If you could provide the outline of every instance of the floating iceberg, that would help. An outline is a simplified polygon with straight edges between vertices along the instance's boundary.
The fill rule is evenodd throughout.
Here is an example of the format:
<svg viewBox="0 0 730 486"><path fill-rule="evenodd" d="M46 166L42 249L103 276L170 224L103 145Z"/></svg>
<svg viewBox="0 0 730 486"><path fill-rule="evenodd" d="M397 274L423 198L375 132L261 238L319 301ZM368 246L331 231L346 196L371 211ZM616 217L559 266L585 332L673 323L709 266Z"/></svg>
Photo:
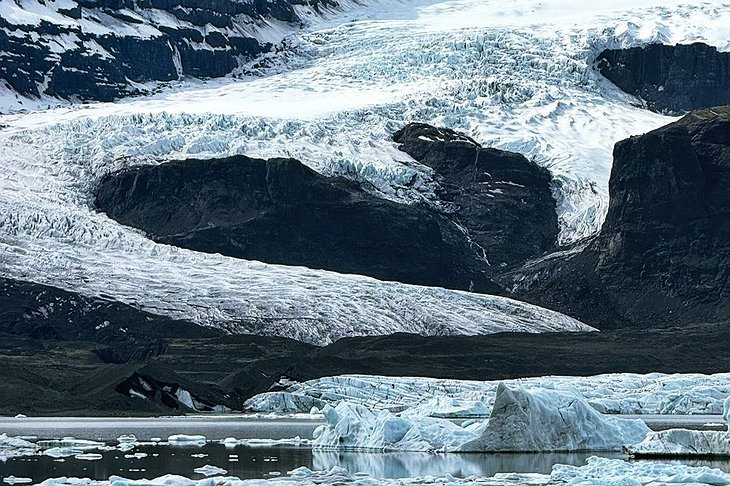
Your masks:
<svg viewBox="0 0 730 486"><path fill-rule="evenodd" d="M595 457L590 457L584 466L555 465L551 474L549 484L577 485L586 486L630 486L675 484L708 485L725 485L730 484L730 474L717 469L656 462L628 462L619 460Z"/></svg>
<svg viewBox="0 0 730 486"><path fill-rule="evenodd" d="M483 451L524 452L559 451L620 450L622 445L632 443L643 438L650 430L642 420L605 416L593 409L580 395L569 392L546 389L536 389L529 391L522 388L511 389L501 383L497 390L493 408L490 417L476 439L461 445L457 450L470 452Z"/></svg>
<svg viewBox="0 0 730 486"><path fill-rule="evenodd" d="M36 454L38 447L36 444L20 438L6 436L8 435L4 433L0 435L0 462L4 461L10 458L27 456Z"/></svg>
<svg viewBox="0 0 730 486"><path fill-rule="evenodd" d="M642 440L650 430L643 421L604 416L595 410L580 396L574 393L545 389L526 390L522 388L510 388L502 384L497 389L493 410L489 420L460 426L447 419L413 416L397 416L386 410L374 412L361 405L343 402L335 407L325 406L324 412L326 423L315 430L314 448L325 449L400 451L491 452L583 451L594 450L620 450L622 446Z"/></svg>
<svg viewBox="0 0 730 486"><path fill-rule="evenodd" d="M703 431L683 429L672 429L649 433L641 443L625 446L626 453L638 456L730 456L730 433L723 431Z"/></svg>
<svg viewBox="0 0 730 486"><path fill-rule="evenodd" d="M187 444L204 445L206 442L206 437L202 435L194 435L176 434L168 437L167 441L171 444Z"/></svg>
<svg viewBox="0 0 730 486"><path fill-rule="evenodd" d="M3 482L11 485L18 484L24 484L31 483L34 481L30 478L22 477L16 477L12 475L7 477L3 478Z"/></svg>
<svg viewBox="0 0 730 486"><path fill-rule="evenodd" d="M206 465L195 469L194 470L195 473L201 474L207 477L212 476L216 476L226 474L227 470L221 468L216 466Z"/></svg>

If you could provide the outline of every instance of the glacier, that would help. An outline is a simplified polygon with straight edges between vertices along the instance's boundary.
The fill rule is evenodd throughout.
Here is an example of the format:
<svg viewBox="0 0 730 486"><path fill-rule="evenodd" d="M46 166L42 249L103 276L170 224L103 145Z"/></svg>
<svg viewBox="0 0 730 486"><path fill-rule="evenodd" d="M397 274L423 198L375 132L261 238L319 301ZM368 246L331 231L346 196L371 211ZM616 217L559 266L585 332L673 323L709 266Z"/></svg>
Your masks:
<svg viewBox="0 0 730 486"><path fill-rule="evenodd" d="M503 298L380 282L366 278L201 254L152 243L142 233L119 225L93 210L93 188L104 175L137 164L155 164L172 159L243 154L257 157L290 156L326 175L339 175L367 183L377 195L406 203L435 203L437 182L430 170L396 149L389 136L407 121L416 120L460 130L489 146L520 152L552 171L561 227L560 243L569 244L596 233L605 215L612 146L617 140L664 125L672 119L642 109L639 102L607 83L592 68L593 57L605 47L625 47L657 41L670 43L702 40L728 50L728 4L720 2L689 4L676 1L612 2L610 6L580 4L578 9L559 1L516 0L506 9L495 1L461 0L368 1L325 17L308 16L309 27L284 39L290 49L260 77L182 82L155 95L110 103L67 106L48 110L0 115L0 274L132 304L145 310L237 332L276 334L322 345L345 336L407 332L423 334L472 334L505 331L591 330L566 316Z"/></svg>
<svg viewBox="0 0 730 486"><path fill-rule="evenodd" d="M344 401L371 409L387 410L406 416L457 417L483 417L488 415L493 406L499 384L531 390L545 388L574 393L584 398L596 411L607 414L652 414L675 415L702 414L723 415L725 401L730 395L730 372L711 375L695 374L669 374L657 373L647 374L615 373L586 377L564 376L551 376L492 381L475 381L412 377L396 377L361 375L344 375L321 378L291 385L285 391L269 392L252 397L244 404L248 411L284 413L308 412L314 407L322 410L325 405L336 406Z"/></svg>
<svg viewBox="0 0 730 486"><path fill-rule="evenodd" d="M642 420L621 418L603 415L596 411L577 393L541 388L528 391L520 387L510 388L501 383L497 389L493 409L487 421L470 421L461 426L447 419L415 416L399 417L386 410L372 411L361 405L341 401L336 408L326 405L323 411L327 423L315 429L313 446L320 449L386 451L497 452L592 451L616 451L645 437L650 430Z"/></svg>

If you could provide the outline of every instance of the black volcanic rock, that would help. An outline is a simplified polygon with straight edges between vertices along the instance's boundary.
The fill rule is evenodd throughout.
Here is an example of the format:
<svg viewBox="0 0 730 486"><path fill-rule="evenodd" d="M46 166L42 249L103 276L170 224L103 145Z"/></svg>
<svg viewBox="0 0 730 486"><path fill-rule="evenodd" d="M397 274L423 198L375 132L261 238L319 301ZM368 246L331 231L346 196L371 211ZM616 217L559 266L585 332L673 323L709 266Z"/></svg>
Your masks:
<svg viewBox="0 0 730 486"><path fill-rule="evenodd" d="M302 25L295 11L295 5L308 5L316 10L323 6L337 6L333 0L258 0L249 2L230 0L74 0L68 8L61 8L53 2L38 2L37 11L48 10L47 18L34 23L34 13L29 14L27 20L0 17L0 83L4 82L19 95L36 98L44 95L74 100L110 101L128 95L141 94L145 89L139 83L173 81L187 76L206 78L225 76L256 56L275 48L271 44L247 33L254 26L272 20L287 22L294 28Z"/></svg>
<svg viewBox="0 0 730 486"><path fill-rule="evenodd" d="M452 220L424 206L401 204L373 196L352 181L321 176L294 159L263 160L237 156L218 160L189 160L135 168L111 175L102 180L97 193L96 205L118 222L144 230L155 241L200 251L219 253L240 258L366 275L384 280L495 293L502 290L489 279L490 268L472 249L462 230Z"/></svg>
<svg viewBox="0 0 730 486"><path fill-rule="evenodd" d="M178 320L152 314L110 299L86 297L75 293L44 285L0 277L0 333L45 340L86 340L104 344L115 343L117 355L125 353L119 346L131 345L142 359L155 354L155 350L164 343L164 338L177 337L209 337L221 335L221 331L197 325L191 322Z"/></svg>
<svg viewBox="0 0 730 486"><path fill-rule="evenodd" d="M513 290L528 300L566 313L600 329L637 326L650 327L730 320L730 106L693 112L676 122L651 132L619 142L614 148L614 164L609 186L610 200L608 215L600 233L581 253L550 259L522 270L512 276Z"/></svg>
<svg viewBox="0 0 730 486"><path fill-rule="evenodd" d="M597 67L600 73L626 92L643 99L650 110L672 114L681 114L692 110L711 107L730 103L730 53L718 52L716 48L702 43L671 46L659 44L653 44L643 47L604 50L597 58Z"/></svg>
<svg viewBox="0 0 730 486"><path fill-rule="evenodd" d="M558 231L556 204L551 192L551 176L549 172L520 154L483 147L472 139L449 129L437 128L425 124L413 123L393 135L400 149L436 172L440 190L438 195L448 209L449 216L463 227L475 251L483 254L497 272L541 255L555 247Z"/></svg>

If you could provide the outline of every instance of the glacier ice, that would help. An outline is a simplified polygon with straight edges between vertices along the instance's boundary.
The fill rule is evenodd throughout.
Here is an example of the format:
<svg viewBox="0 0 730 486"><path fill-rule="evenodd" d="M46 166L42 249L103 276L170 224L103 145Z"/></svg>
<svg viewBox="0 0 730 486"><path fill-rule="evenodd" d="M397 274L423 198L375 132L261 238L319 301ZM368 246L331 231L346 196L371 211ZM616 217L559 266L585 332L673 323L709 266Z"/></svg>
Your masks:
<svg viewBox="0 0 730 486"><path fill-rule="evenodd" d="M488 146L521 152L553 172L563 244L596 233L605 214L613 142L668 123L667 117L647 112L592 70L592 60L603 48L638 45L653 41L682 42L701 40L728 49L727 4L717 1L692 4L678 1L647 0L641 7L627 0L568 8L560 1L515 0L508 9L490 0L404 0L394 1L344 2L355 10L323 19L308 17L311 27L287 40L294 48L275 68L258 78L184 83L151 97L0 116L0 275L52 285L92 296L104 295L151 311L239 332L277 334L323 345L343 336L405 332L440 334L469 334L516 330L538 331L587 329L567 317L505 299L379 282L365 278L200 254L152 243L139 232L116 224L93 210L93 186L106 174L134 164L153 164L174 158L223 156L241 153L256 157L292 156L323 174L340 175L367 183L381 196L405 202L434 202L437 183L431 172L396 149L389 136L407 121L422 121L463 131Z"/></svg>
<svg viewBox="0 0 730 486"><path fill-rule="evenodd" d="M648 434L642 441L634 444L626 445L625 452L637 456L730 456L730 433L725 431L692 430L684 429L669 429Z"/></svg>
<svg viewBox="0 0 730 486"><path fill-rule="evenodd" d="M36 454L38 449L38 445L23 439L15 437L11 437L4 433L0 434L0 435L0 462L3 462L10 458L27 456Z"/></svg>
<svg viewBox="0 0 730 486"><path fill-rule="evenodd" d="M225 474L228 472L226 470L216 466L206 465L201 467L193 469L195 473L201 474L207 477L211 476L215 476Z"/></svg>
<svg viewBox="0 0 730 486"><path fill-rule="evenodd" d="M710 431L679 429L672 429L649 433L640 443L625 446L625 451L636 456L730 456L730 423L728 419L730 412L730 395L724 402L723 418L728 427L727 431Z"/></svg>
<svg viewBox="0 0 730 486"><path fill-rule="evenodd" d="M645 374L618 373L584 377L553 376L494 381L453 380L416 377L395 377L360 375L344 375L321 378L291 385L284 391L263 393L248 400L245 404L247 410L258 412L292 413L309 411L313 406L321 410L327 404L334 406L344 401L359 404L371 409L385 409L405 415L434 416L454 416L461 410L469 416L478 402L484 404L476 411L491 410L498 385L502 382L511 387L520 386L529 390L536 388L548 388L579 393L597 411L608 414L723 414L725 400L730 396L730 372L711 375L695 374Z"/></svg>
<svg viewBox="0 0 730 486"><path fill-rule="evenodd" d="M204 445L206 442L206 437L202 435L193 435L179 434L175 434L168 437L167 442L171 444L187 444Z"/></svg>
<svg viewBox="0 0 730 486"><path fill-rule="evenodd" d="M448 419L414 416L397 416L386 410L372 411L361 405L341 401L335 408L328 405L323 409L326 424L316 428L313 444L314 448L346 450L475 452L515 452L615 450L644 438L650 430L642 420L605 416L595 410L577 393L540 388L528 391L523 388L510 388L501 383L497 389L493 409L488 420L471 422L461 427Z"/></svg>

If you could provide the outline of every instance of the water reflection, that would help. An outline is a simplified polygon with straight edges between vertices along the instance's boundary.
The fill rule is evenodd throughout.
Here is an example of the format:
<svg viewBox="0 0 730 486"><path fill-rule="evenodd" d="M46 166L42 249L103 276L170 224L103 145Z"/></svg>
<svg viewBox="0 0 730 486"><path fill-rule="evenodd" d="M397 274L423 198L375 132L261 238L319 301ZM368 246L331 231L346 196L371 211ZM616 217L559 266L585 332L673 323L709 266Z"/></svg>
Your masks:
<svg viewBox="0 0 730 486"><path fill-rule="evenodd" d="M466 477L471 475L490 476L502 472L529 472L549 474L554 464L562 464L581 465L585 463L586 458L596 454L586 454L582 453L564 454L545 453L541 454L442 454L420 453L382 453L329 452L313 451L313 467L318 470L325 470L337 466L343 467L351 473L364 472L376 477L389 478L424 476L443 476L450 474L456 477ZM604 457L621 458L626 456L608 453Z"/></svg>
<svg viewBox="0 0 730 486"><path fill-rule="evenodd" d="M313 451L307 447L285 446L269 447L227 446L217 443L210 443L203 446L160 446L144 445L126 453L117 450L101 451L102 459L95 461L84 461L72 458L56 459L46 456L11 459L0 463L0 478L11 476L28 477L37 482L56 477L84 477L100 480L116 475L133 479L152 478L168 474L177 474L196 479L204 479L193 470L208 464L227 469L227 475L248 479L276 477L300 466L305 466L315 470L327 470L337 466L347 469L351 474L366 473L375 478L393 478L423 476L443 477L448 474L458 477L476 476L489 477L501 472L532 473L549 474L554 464L582 465L591 454L581 453L567 454L555 453L533 454L442 454L420 453L369 453ZM730 460L696 460L660 461L696 466L711 466L730 473ZM600 454L605 457L626 459L621 454Z"/></svg>

